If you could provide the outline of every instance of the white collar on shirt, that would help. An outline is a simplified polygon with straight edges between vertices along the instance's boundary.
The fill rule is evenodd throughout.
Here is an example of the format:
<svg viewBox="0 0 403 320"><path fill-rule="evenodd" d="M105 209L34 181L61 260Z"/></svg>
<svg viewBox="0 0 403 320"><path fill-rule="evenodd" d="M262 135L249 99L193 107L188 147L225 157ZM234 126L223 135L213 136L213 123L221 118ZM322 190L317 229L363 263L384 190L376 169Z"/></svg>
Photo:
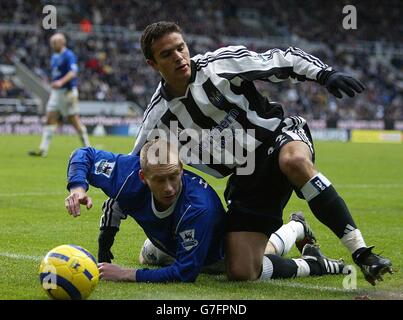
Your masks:
<svg viewBox="0 0 403 320"><path fill-rule="evenodd" d="M181 186L177 196L173 204L168 208L164 211L159 211L157 210L155 204L154 197L152 194L152 201L151 203L152 209L154 213L158 218L162 219L168 217L174 211L177 201L181 194L182 190L182 186Z"/></svg>

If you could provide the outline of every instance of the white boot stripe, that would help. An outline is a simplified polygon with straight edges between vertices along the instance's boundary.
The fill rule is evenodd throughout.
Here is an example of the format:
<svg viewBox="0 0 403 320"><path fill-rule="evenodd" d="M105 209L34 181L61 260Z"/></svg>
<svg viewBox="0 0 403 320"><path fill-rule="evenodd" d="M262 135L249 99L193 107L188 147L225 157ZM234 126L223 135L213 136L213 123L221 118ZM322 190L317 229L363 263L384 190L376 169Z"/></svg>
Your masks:
<svg viewBox="0 0 403 320"><path fill-rule="evenodd" d="M329 268L328 263L326 259L324 259L326 270L328 272L329 272Z"/></svg>
<svg viewBox="0 0 403 320"><path fill-rule="evenodd" d="M339 267L338 263L335 262L334 265L335 263L335 273L337 273L338 275L339 271Z"/></svg>
<svg viewBox="0 0 403 320"><path fill-rule="evenodd" d="M334 273L334 269L333 265L331 261L328 261L330 272L331 274Z"/></svg>

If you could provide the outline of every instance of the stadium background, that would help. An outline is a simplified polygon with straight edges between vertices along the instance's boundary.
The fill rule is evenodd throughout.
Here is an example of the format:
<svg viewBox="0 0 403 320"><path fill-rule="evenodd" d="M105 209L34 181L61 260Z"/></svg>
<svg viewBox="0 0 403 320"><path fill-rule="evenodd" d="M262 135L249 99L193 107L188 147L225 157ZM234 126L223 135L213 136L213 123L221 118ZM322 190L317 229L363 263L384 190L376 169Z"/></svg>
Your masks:
<svg viewBox="0 0 403 320"><path fill-rule="evenodd" d="M177 21L185 32L192 55L228 45L245 45L252 50L262 52L274 47L285 49L289 46L297 46L317 56L336 69L350 72L366 85L366 91L357 97L338 100L327 93L326 89L309 82L296 86L289 83L272 84L261 81L256 82L259 89L272 100L282 102L288 115L299 114L308 119L313 128L366 129L403 129L403 103L402 98L403 82L402 1L392 0L384 4L377 1L328 1L325 6L320 1L314 0L301 2L292 0L278 1L187 1L168 0L151 2L146 0L126 1L120 0L109 2L99 0L71 2L65 0L49 1L1 1L0 9L0 133L32 134L40 132L41 119L32 116L42 112L47 100L40 100L34 87L24 85L24 75L18 76L13 62L18 60L43 81L49 83L49 59L51 54L48 42L49 36L56 30L43 30L42 20L46 15L41 11L46 4L53 4L57 10L57 30L66 33L69 45L77 54L79 63L79 86L82 115L91 132L99 124L99 134L106 128L108 133L135 134L143 112L160 78L145 64L139 44L140 33L147 24L163 19ZM357 29L345 30L342 25L343 7L349 3L357 8ZM64 128L64 133L72 133L71 128Z"/></svg>
<svg viewBox="0 0 403 320"><path fill-rule="evenodd" d="M353 210L358 221L372 243L385 242L381 246L398 267L403 261L401 254L402 173L400 169L403 157L401 146L403 126L403 45L402 2L398 0L382 2L372 0L322 1L283 0L279 1L251 0L203 1L192 0L80 1L18 1L0 1L0 179L0 215L2 222L0 257L4 270L21 269L21 278L2 271L0 299L31 299L44 298L37 286L36 271L39 257L52 247L75 240L95 253L99 212L81 218L80 223L72 223L61 205L65 195L65 164L71 151L79 145L72 128L66 123L54 139L47 159L29 159L25 152L39 143L45 102L41 88L49 85L49 61L51 53L48 38L55 31L42 29L43 7L52 3L57 9L57 30L66 34L69 46L77 54L79 65L79 89L82 120L87 125L93 144L112 151L126 153L130 151L145 108L160 78L145 63L139 45L140 33L147 24L163 19L177 21L184 30L192 55L227 45L244 45L258 53L276 47L296 46L317 56L336 69L349 72L366 84L366 92L353 98L335 99L321 86L308 82L293 86L287 82L275 84L259 81L255 85L272 100L281 102L289 115L298 114L308 119L316 140L335 140L343 142L318 142L319 165L333 178ZM343 292L340 279L304 279L289 283L232 285L202 276L198 287L191 286L192 294L184 286L140 285L141 292L109 283L98 289L93 298L176 299L224 298L283 299L351 299L372 289L359 275L360 286L365 292ZM402 298L403 276L387 279L382 291L369 291L374 298ZM335 240L310 214L313 226L332 255L347 257L347 253L334 244ZM342 9L347 3L357 8L357 30L344 30ZM133 262L133 248L123 240L118 240L116 245L117 261L127 265ZM132 223L122 226L122 232L135 246L136 254L144 239L131 233ZM96 207L100 207L104 198L99 192L93 192ZM225 185L205 177L220 193ZM290 201L290 209L301 208L301 202ZM343 143L350 140L357 142L379 142L374 144Z"/></svg>

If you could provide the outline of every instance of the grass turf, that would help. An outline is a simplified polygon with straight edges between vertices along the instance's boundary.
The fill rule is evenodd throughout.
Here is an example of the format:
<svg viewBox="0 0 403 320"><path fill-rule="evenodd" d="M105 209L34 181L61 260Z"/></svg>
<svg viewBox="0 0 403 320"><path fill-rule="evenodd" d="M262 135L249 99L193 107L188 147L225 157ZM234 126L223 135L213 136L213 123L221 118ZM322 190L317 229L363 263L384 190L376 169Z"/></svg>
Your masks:
<svg viewBox="0 0 403 320"><path fill-rule="evenodd" d="M0 136L0 217L1 221L0 244L0 299L49 299L39 284L38 273L40 259L51 249L61 244L73 243L84 247L96 255L99 218L101 214L100 208L105 197L100 191L93 189L89 192L94 201L94 208L87 212L84 208L81 217L74 219L67 214L64 207L64 199L67 195L66 186L66 166L70 153L80 144L77 137L55 136L47 158L34 158L27 156L27 151L38 145L40 136ZM403 173L401 166L403 159L402 145L377 144L326 143L316 143L317 166L333 183L348 205L368 245L376 245L375 252L383 251L384 255L392 259L396 272L400 268L403 260L401 246L403 238ZM259 282L227 282L224 276L200 275L194 284L147 284L101 282L89 299L224 299L231 300L254 299L351 299L365 295L373 299L402 299L403 277L399 271L393 275L386 275L383 282L374 287L368 284L358 269L357 289L348 291L343 288L343 275ZM138 253L145 239L144 233L131 218L123 222L113 248L115 263L126 266L140 267L137 263ZM302 209L319 240L323 252L330 257L344 258L347 263L352 263L351 256L334 235L311 214L306 203L293 195L284 213L284 222L293 210ZM91 137L94 147L115 152L127 153L132 149L133 139L125 137ZM226 179L219 180L203 175L222 197ZM298 251L294 248L288 256L297 257Z"/></svg>

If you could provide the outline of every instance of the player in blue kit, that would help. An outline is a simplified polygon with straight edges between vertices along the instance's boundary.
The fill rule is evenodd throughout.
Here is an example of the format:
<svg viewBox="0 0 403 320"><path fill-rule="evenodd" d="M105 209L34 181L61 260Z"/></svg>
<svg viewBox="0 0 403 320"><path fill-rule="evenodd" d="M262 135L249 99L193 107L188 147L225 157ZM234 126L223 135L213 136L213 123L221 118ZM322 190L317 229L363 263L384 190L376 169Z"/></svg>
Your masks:
<svg viewBox="0 0 403 320"><path fill-rule="evenodd" d="M55 132L61 117L67 117L68 121L72 124L79 136L84 146L88 147L90 144L86 128L81 122L79 116L77 77L78 69L76 56L73 51L66 47L66 39L64 35L60 33L56 33L50 39L50 44L54 52L51 58L51 73L52 79L50 96L46 107L47 117L46 125L43 129L41 142L38 150L29 151L28 155L35 156L39 156L46 157L52 137Z"/></svg>
<svg viewBox="0 0 403 320"><path fill-rule="evenodd" d="M125 268L105 262L99 264L101 279L117 281L155 282L169 282L173 281L194 282L201 271L222 271L225 247L226 213L217 194L202 178L191 172L183 169L176 147L170 149L164 140L152 140L144 145L139 156L115 154L91 148L79 149L72 154L69 163L67 189L71 192L64 202L69 213L75 217L80 215L80 205L86 205L87 209L92 208L92 201L86 193L90 185L101 189L112 199L106 206L115 206L114 211L131 216L141 226L149 240L143 248L142 253L155 247L167 257L173 257L166 267L151 270L146 268L138 269ZM342 261L329 259L323 256L316 246L308 244L304 247L301 259L286 259L276 255L267 254L272 267L263 278L289 278L301 276L343 273L344 265ZM307 226L303 221L292 221L295 231L291 231L295 236L283 236L283 242L294 242L305 237ZM149 254L143 254L146 263L150 263ZM281 249L285 252L292 247L288 244ZM157 258L152 264L164 264ZM280 229L279 235L285 234Z"/></svg>

